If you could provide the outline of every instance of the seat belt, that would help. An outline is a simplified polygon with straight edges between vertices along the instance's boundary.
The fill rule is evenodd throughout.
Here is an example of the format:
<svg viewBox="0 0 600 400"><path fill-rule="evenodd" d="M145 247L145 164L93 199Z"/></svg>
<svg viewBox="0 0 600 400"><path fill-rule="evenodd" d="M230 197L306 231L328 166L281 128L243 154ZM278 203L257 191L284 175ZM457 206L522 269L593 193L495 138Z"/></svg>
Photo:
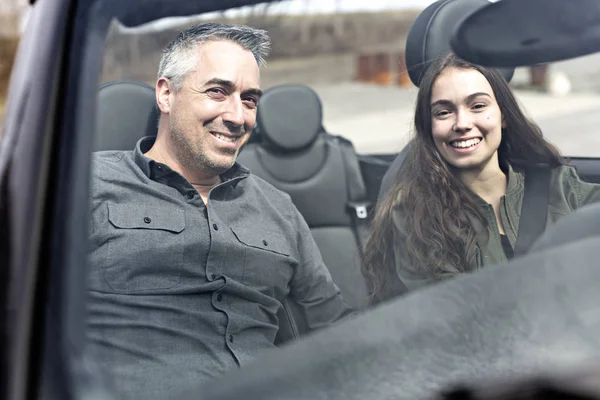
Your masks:
<svg viewBox="0 0 600 400"><path fill-rule="evenodd" d="M525 168L524 195L519 223L517 238L514 250L514 256L519 256L523 255L527 252L534 242L545 230L546 224L551 171L550 165L533 165Z"/></svg>
<svg viewBox="0 0 600 400"><path fill-rule="evenodd" d="M367 200L366 191L356 153L351 142L342 137L332 135L339 145L344 165L348 197L347 206L347 211L350 216L353 229L361 255L362 255L370 230L371 212L370 214L372 204Z"/></svg>

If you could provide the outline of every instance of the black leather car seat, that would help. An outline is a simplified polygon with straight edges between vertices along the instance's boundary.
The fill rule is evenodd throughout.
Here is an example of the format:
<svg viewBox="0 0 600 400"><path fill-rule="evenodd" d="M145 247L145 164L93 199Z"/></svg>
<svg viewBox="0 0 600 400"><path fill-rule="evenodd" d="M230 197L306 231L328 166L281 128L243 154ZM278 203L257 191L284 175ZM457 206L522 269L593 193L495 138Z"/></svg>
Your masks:
<svg viewBox="0 0 600 400"><path fill-rule="evenodd" d="M142 82L130 81L120 81L116 82L109 82L101 85L97 93L96 136L94 140L93 151L112 150L133 150L138 140L145 136L152 136L157 134L159 113L156 103L154 88Z"/></svg>
<svg viewBox="0 0 600 400"><path fill-rule="evenodd" d="M358 159L351 144L347 141L324 131L322 124L322 106L319 97L311 88L301 85L283 85L267 89L259 103L257 118L258 130L261 136L259 141L246 145L237 160L255 174L288 194L307 222L321 252L326 265L348 304L355 308L363 308L368 302L365 282L360 271L359 255L360 235L355 228L358 214L366 212L362 200L366 199L366 189L361 175ZM357 229L362 230L367 225L366 218L363 225Z"/></svg>

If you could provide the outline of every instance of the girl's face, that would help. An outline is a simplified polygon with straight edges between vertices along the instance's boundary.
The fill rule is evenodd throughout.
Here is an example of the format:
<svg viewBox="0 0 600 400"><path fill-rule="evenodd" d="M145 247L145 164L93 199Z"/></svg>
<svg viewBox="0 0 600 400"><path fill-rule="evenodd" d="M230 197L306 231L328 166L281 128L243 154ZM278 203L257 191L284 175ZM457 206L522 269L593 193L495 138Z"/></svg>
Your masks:
<svg viewBox="0 0 600 400"><path fill-rule="evenodd" d="M435 145L442 156L449 164L459 169L470 169L483 170L489 165L498 167L498 150L502 137L503 119L493 91L488 81L481 73L474 69L459 69L451 67L443 71L435 80L432 88L431 101L431 112L432 134Z"/></svg>

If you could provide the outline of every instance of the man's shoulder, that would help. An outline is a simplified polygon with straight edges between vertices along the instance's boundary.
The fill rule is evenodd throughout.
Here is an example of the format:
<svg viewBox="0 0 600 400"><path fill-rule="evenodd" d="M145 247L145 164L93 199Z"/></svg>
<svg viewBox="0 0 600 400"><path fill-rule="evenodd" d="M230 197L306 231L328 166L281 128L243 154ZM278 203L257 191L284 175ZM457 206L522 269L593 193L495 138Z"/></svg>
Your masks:
<svg viewBox="0 0 600 400"><path fill-rule="evenodd" d="M100 151L92 153L91 163L92 167L92 171L94 175L101 174L108 171L112 171L122 169L124 170L128 168L128 164L127 160L130 156L131 151Z"/></svg>
<svg viewBox="0 0 600 400"><path fill-rule="evenodd" d="M102 190L107 184L112 185L118 182L128 182L139 179L138 174L135 170L136 165L131 151L102 151L93 153L92 152L91 165L92 188L96 190Z"/></svg>
<svg viewBox="0 0 600 400"><path fill-rule="evenodd" d="M113 163L117 163L121 162L130 151L115 151L112 150L108 151L98 151L92 153L92 164L101 164L105 165Z"/></svg>
<svg viewBox="0 0 600 400"><path fill-rule="evenodd" d="M257 175L250 173L248 177L248 184L257 195L263 198L276 209L290 213L289 215L295 215L300 213L292 200L290 195Z"/></svg>

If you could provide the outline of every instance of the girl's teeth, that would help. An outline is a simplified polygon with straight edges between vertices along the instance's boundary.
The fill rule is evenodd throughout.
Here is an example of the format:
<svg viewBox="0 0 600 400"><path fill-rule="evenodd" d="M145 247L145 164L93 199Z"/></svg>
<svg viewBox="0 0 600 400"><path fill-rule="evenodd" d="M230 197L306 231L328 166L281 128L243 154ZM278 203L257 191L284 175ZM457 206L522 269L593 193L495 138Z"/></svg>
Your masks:
<svg viewBox="0 0 600 400"><path fill-rule="evenodd" d="M471 140L464 141L460 141L454 142L451 144L453 147L460 148L464 148L471 147L478 144L481 140L479 139L469 139Z"/></svg>

